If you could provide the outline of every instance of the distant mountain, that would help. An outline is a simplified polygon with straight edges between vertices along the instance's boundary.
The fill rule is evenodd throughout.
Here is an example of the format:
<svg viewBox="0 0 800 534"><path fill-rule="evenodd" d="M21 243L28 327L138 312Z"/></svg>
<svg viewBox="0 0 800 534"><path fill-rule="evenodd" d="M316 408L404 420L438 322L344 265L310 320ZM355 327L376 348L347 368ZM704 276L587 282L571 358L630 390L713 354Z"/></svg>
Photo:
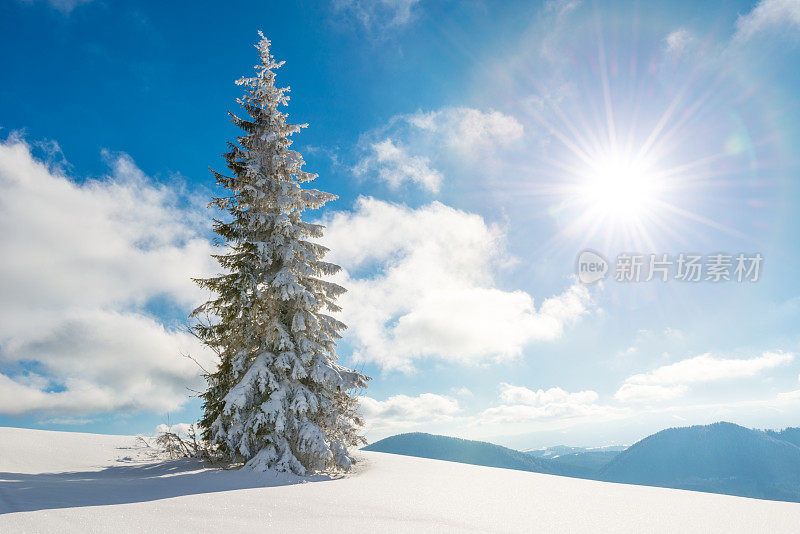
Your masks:
<svg viewBox="0 0 800 534"><path fill-rule="evenodd" d="M540 458L511 449L490 443L423 433L405 433L386 438L363 448L363 450L389 453L457 462L478 465L569 476L579 476L578 469L549 460Z"/></svg>
<svg viewBox="0 0 800 534"><path fill-rule="evenodd" d="M770 436L791 443L800 447L800 428L787 428L780 431L766 430L765 432Z"/></svg>
<svg viewBox="0 0 800 534"><path fill-rule="evenodd" d="M559 445L545 448L524 450L524 453L540 458L548 459L570 470L576 476L587 478L595 478L601 469L612 460L621 452L625 450L628 446L608 446L591 448Z"/></svg>
<svg viewBox="0 0 800 534"><path fill-rule="evenodd" d="M539 457L548 458L552 458L565 455L576 454L601 452L618 453L623 451L629 446L625 445L620 445L593 447L583 447L559 445L544 448L523 450L522 452Z"/></svg>
<svg viewBox="0 0 800 534"><path fill-rule="evenodd" d="M586 450L588 451L561 455L552 457L551 461L556 463L568 470L583 478L597 478L602 468L604 467L622 452L621 450Z"/></svg>
<svg viewBox="0 0 800 534"><path fill-rule="evenodd" d="M560 445L537 449L530 449L524 450L521 452L542 458L551 458L563 455L586 452L586 448L561 445Z"/></svg>
<svg viewBox="0 0 800 534"><path fill-rule="evenodd" d="M776 500L800 501L800 428L788 429L779 432L748 429L731 423L716 423L711 425L668 429L645 438L618 455L600 471L599 478L608 481L694 490Z"/></svg>
<svg viewBox="0 0 800 534"><path fill-rule="evenodd" d="M444 460L463 463L614 482L665 487L777 500L800 502L800 428L790 428L780 431L748 429L731 423L716 423L711 425L668 429L652 435L621 451L625 447L587 448L560 446L522 452L489 443L423 433L410 433L393 436L367 446L365 450Z"/></svg>

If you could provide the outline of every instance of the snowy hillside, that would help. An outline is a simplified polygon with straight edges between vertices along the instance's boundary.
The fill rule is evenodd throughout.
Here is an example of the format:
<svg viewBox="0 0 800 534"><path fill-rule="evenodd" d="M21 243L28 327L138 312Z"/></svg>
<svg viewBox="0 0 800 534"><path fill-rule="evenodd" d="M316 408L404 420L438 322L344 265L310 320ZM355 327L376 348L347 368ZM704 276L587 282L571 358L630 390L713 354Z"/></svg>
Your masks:
<svg viewBox="0 0 800 534"><path fill-rule="evenodd" d="M561 466L547 459L540 459L518 451L490 443L425 433L405 433L382 439L363 448L364 451L370 451L388 453L493 467L552 474L570 475L573 473L560 469Z"/></svg>
<svg viewBox="0 0 800 534"><path fill-rule="evenodd" d="M343 478L308 481L293 476L204 469L192 460L156 461L148 457L132 437L66 433L0 428L0 532L251 532L267 528L275 532L374 532L443 531L526 532L794 532L800 521L800 505L659 488L615 484L364 451L354 473Z"/></svg>
<svg viewBox="0 0 800 534"><path fill-rule="evenodd" d="M390 436L367 446L364 450L451 461L470 464L576 477L596 479L599 470L616 456L626 447L616 447L591 449L579 447L560 446L537 450L519 451L486 442L476 441L446 436L415 432Z"/></svg>

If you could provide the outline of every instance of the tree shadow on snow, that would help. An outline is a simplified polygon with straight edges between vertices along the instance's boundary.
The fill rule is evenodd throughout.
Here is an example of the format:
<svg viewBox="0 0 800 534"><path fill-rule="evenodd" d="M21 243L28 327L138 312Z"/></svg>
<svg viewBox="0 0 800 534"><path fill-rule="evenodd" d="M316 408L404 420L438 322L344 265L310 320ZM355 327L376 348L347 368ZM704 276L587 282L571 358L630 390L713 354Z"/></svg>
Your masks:
<svg viewBox="0 0 800 534"><path fill-rule="evenodd" d="M29 474L0 472L0 514L29 511L88 506L110 505L143 502L188 495L277 486L331 480L337 477L322 475L302 477L289 474L272 472L258 473L250 471L209 468L195 459L180 459L153 463L112 466L98 471Z"/></svg>

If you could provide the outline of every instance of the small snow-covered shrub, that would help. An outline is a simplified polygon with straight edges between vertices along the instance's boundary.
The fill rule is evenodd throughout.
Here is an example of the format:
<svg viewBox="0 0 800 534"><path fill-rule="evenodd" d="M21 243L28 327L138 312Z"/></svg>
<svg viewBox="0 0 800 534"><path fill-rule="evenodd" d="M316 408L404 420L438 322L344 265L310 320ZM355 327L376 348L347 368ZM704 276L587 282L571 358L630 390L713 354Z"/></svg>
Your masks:
<svg viewBox="0 0 800 534"><path fill-rule="evenodd" d="M139 441L145 445L148 449L152 449L158 456L166 456L171 459L186 458L196 458L206 460L216 460L217 456L212 445L199 437L201 432L196 424L185 424L170 426L161 424L157 428L157 434L152 438L146 438L142 436L138 436Z"/></svg>

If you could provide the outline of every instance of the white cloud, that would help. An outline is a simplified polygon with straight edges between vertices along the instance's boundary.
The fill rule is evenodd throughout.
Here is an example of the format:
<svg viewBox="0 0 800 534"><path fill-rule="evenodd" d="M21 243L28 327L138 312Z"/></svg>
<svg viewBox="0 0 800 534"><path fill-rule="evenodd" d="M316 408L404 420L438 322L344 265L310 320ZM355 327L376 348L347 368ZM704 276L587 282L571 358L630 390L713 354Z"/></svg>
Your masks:
<svg viewBox="0 0 800 534"><path fill-rule="evenodd" d="M34 385L25 374L21 378L0 375L0 413L17 414L35 411L66 413L95 413L122 410L143 410L166 411L180 406L187 398L186 386L198 384L196 364L180 355L187 352L201 356L202 350L193 337L181 331L168 329L152 318L133 312L113 312L102 310L70 310L61 318L45 312L24 314L32 319L32 328L9 333L5 327L2 335L6 342L2 354L2 360L13 362L36 362L46 369L47 377L36 375L39 380Z"/></svg>
<svg viewBox="0 0 800 534"><path fill-rule="evenodd" d="M800 390L795 390L788 392L783 392L778 394L778 399L780 400L787 401L800 400Z"/></svg>
<svg viewBox="0 0 800 534"><path fill-rule="evenodd" d="M87 418L81 417L68 417L58 417L46 419L41 421L42 423L50 425L86 425L92 423L96 421L96 419Z"/></svg>
<svg viewBox="0 0 800 534"><path fill-rule="evenodd" d="M346 337L355 345L354 360L364 362L375 362L387 369L413 370L414 359L433 358L464 363L476 363L491 359L505 359L519 356L526 345L533 342L557 339L572 324L588 311L591 299L585 286L573 285L561 294L544 300L537 311L532 296L522 291L506 291L494 287L495 271L510 261L504 250L504 234L500 228L487 224L480 216L457 210L437 202L415 209L370 198L360 198L353 212L337 212L326 223L329 228L324 244L332 249L331 258L346 270L338 281L349 290L340 300L349 329Z"/></svg>
<svg viewBox="0 0 800 534"><path fill-rule="evenodd" d="M383 401L364 396L359 397L360 410L369 426L388 426L446 420L461 411L457 400L451 397L430 393L424 393L413 398L406 395L394 395Z"/></svg>
<svg viewBox="0 0 800 534"><path fill-rule="evenodd" d="M500 399L504 404L484 410L479 417L479 421L485 424L500 423L522 423L547 420L561 420L590 417L597 419L613 418L621 415L626 411L614 407L596 404L599 397L596 392L588 390L571 393L557 387L544 390L540 389L535 391L527 388L506 383L500 383Z"/></svg>
<svg viewBox="0 0 800 534"><path fill-rule="evenodd" d="M423 132L433 134L446 146L467 155L475 151L487 150L506 145L520 138L523 134L523 125L513 117L494 110L482 111L474 108L458 107L447 107L442 109L425 113L420 111L414 114L402 116L401 120Z"/></svg>
<svg viewBox="0 0 800 534"><path fill-rule="evenodd" d="M461 397L469 397L473 396L473 395L472 391L467 388L462 386L463 387L452 387L451 386L450 391L454 394Z"/></svg>
<svg viewBox="0 0 800 534"><path fill-rule="evenodd" d="M55 9L65 14L69 14L72 10L81 5L87 4L93 1L91 0L46 0L46 3ZM28 4L33 4L35 0L22 0L23 3Z"/></svg>
<svg viewBox="0 0 800 534"><path fill-rule="evenodd" d="M464 107L448 107L438 110L397 116L392 118L386 126L367 134L361 142L365 153L353 170L359 176L374 174L395 188L407 182L414 183L432 192L438 192L443 179L442 174L436 167L436 162L444 163L448 160L457 165L482 160L482 171L497 151L509 146L523 136L523 125L513 117L494 110L483 111Z"/></svg>
<svg viewBox="0 0 800 534"><path fill-rule="evenodd" d="M674 399L682 396L688 389L686 385L671 385L667 386L663 385L626 383L614 395L615 399L623 403L634 402L659 402Z"/></svg>
<svg viewBox="0 0 800 534"><path fill-rule="evenodd" d="M17 414L38 411L78 414L132 409L173 410L186 399L185 386L198 383L197 365L180 355L188 351L203 359L208 357L191 336L173 327L164 325L146 312L146 305L156 297L186 309L199 301L201 294L188 278L213 271L210 242L197 234L199 212L192 201L176 190L148 180L127 155L109 156L112 174L104 179L75 181L32 157L30 146L13 136L0 145L0 250L4 259L0 266L4 287L0 297L0 359L5 371L0 377L0 413Z"/></svg>
<svg viewBox="0 0 800 534"><path fill-rule="evenodd" d="M663 331L663 336L669 340L681 342L685 340L686 338L685 334L681 330L670 327L666 327Z"/></svg>
<svg viewBox="0 0 800 534"><path fill-rule="evenodd" d="M403 26L407 24L412 20L414 13L414 8L421 0L334 0L333 6L335 10L353 18L363 25L365 29L372 31L384 30L388 28Z"/></svg>
<svg viewBox="0 0 800 534"><path fill-rule="evenodd" d="M800 0L761 0L749 13L740 16L736 22L736 33L733 39L746 40L758 33L782 28L796 30L800 30Z"/></svg>
<svg viewBox="0 0 800 534"><path fill-rule="evenodd" d="M666 49L669 54L676 55L681 55L694 40L694 38L689 31L684 28L679 28L668 35L665 40Z"/></svg>
<svg viewBox="0 0 800 534"><path fill-rule="evenodd" d="M629 377L615 395L616 399L622 402L643 402L665 400L676 398L688 391L687 384L704 383L727 379L750 377L769 369L788 363L794 359L794 354L779 352L764 352L761 356L748 359L729 359L713 357L708 353L660 367L648 373L638 374Z"/></svg>
<svg viewBox="0 0 800 534"><path fill-rule="evenodd" d="M765 352L761 356L749 359L729 359L713 357L709 354L705 354L660 367L649 373L635 375L628 378L627 382L642 384L678 384L698 382L709 382L724 379L748 377L789 362L793 360L794 355L790 353L776 352Z"/></svg>
<svg viewBox="0 0 800 534"><path fill-rule="evenodd" d="M555 13L557 17L562 17L578 8L583 3L579 0L547 0L544 6L544 11L547 13Z"/></svg>
<svg viewBox="0 0 800 534"><path fill-rule="evenodd" d="M172 425L162 424L157 425L155 431L155 435L168 432L175 434L181 437L190 437L193 431L195 435L199 434L197 425L193 423L177 423Z"/></svg>
<svg viewBox="0 0 800 534"><path fill-rule="evenodd" d="M367 174L371 170L377 171L379 178L389 184L392 188L397 189L406 181L418 184L433 192L438 192L442 181L441 173L431 167L429 158L410 155L406 148L387 138L380 142L372 143L370 147L372 154L361 160L354 170L356 174L361 175Z"/></svg>
<svg viewBox="0 0 800 534"><path fill-rule="evenodd" d="M534 391L524 387L516 386L506 383L501 383L501 388L500 398L504 403L513 404L522 404L534 406L540 406L558 403L581 404L589 404L598 400L598 393L588 390L574 393L570 393L558 387L551 388L547 390L540 390Z"/></svg>

